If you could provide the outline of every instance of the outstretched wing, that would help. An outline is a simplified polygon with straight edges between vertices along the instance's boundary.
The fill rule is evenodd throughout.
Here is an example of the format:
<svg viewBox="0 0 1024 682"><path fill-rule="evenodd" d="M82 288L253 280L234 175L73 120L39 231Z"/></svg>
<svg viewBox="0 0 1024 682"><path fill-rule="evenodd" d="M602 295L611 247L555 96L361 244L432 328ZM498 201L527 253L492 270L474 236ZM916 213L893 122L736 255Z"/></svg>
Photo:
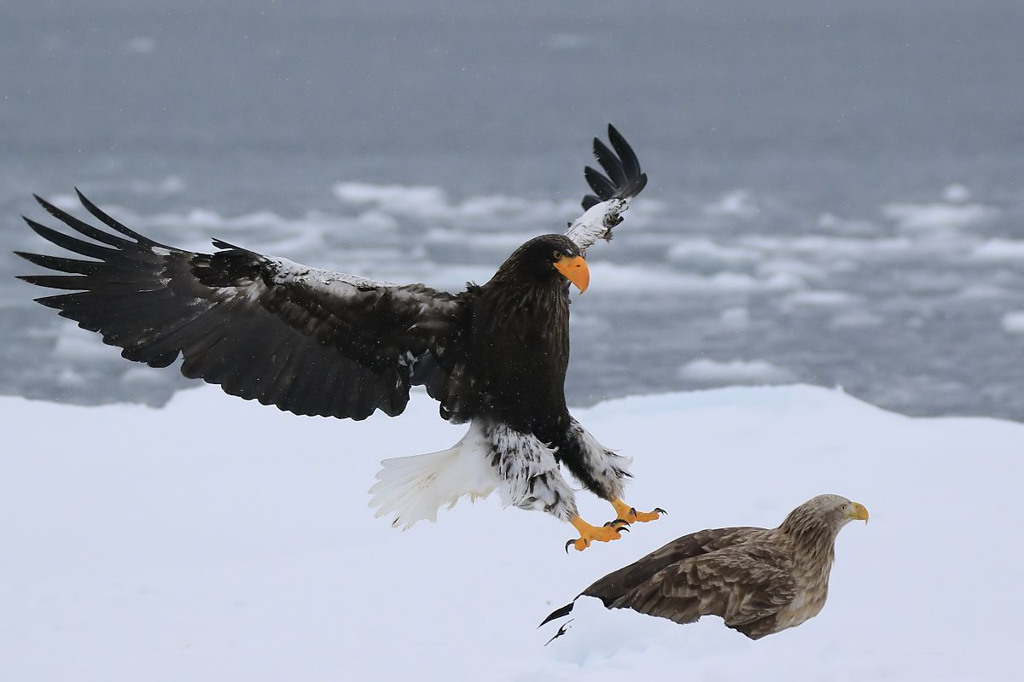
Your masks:
<svg viewBox="0 0 1024 682"><path fill-rule="evenodd" d="M585 178L595 194L588 194L581 200L585 213L571 224L566 234L583 252L599 239L611 240L611 229L622 221L621 214L628 208L630 200L643 190L647 182L647 175L642 172L636 154L615 127L609 124L608 137L611 144L611 149L598 138L594 137L593 148L594 155L605 174L589 166L584 169Z"/></svg>
<svg viewBox="0 0 1024 682"><path fill-rule="evenodd" d="M25 282L72 292L36 299L87 329L101 333L106 344L121 347L123 357L163 368L183 355L182 374L220 385L226 392L298 414L363 419L378 409L393 417L405 410L411 385L426 384L433 395L445 377L439 361L462 307L461 298L420 285L402 286L308 267L215 241L219 250L211 254L186 251L155 242L120 224L78 193L83 206L108 229L92 226L36 196L45 210L88 241L25 218L29 226L42 237L84 259L18 252L19 256L59 274L21 276Z"/></svg>

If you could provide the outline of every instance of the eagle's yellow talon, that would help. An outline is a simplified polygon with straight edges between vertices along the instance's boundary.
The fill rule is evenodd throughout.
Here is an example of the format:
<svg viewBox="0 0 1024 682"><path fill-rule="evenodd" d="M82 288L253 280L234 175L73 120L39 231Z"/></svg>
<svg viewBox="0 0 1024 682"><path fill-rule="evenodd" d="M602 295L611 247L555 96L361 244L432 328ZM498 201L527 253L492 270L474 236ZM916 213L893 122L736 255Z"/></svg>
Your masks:
<svg viewBox="0 0 1024 682"><path fill-rule="evenodd" d="M577 516L570 519L570 523L580 532L580 538L566 542L566 552L570 543L578 551L582 551L588 547L593 541L603 542L607 542L621 538L620 531L627 529L612 522L599 527L593 526Z"/></svg>
<svg viewBox="0 0 1024 682"><path fill-rule="evenodd" d="M656 508L650 512L639 512L620 499L615 499L611 503L617 514L619 520L623 520L627 523L643 522L647 522L656 520L666 513L662 508Z"/></svg>

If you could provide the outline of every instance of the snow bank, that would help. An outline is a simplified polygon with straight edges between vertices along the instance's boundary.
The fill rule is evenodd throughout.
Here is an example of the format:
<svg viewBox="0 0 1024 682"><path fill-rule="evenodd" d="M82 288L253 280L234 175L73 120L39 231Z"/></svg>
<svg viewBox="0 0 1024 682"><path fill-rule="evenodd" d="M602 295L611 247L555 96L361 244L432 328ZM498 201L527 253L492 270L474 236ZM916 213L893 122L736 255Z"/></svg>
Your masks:
<svg viewBox="0 0 1024 682"><path fill-rule="evenodd" d="M163 411L131 406L83 408L0 397L7 435L0 473L0 614L0 665L5 680L189 681L355 679L615 680L664 678L735 680L1018 680L1024 672L1016 652L1022 596L1008 585L1019 578L1024 425L988 419L910 419L874 408L834 390L794 386L729 389L618 400L580 411L577 416L606 444L636 458L628 500L640 507L664 506L672 513L615 543L568 555L561 550L572 529L542 514L500 509L495 499L456 508L403 534L371 515L367 492L379 459L450 447L464 430L438 421L434 404L418 395L404 417L355 423L293 416L226 396L211 387L181 393ZM567 635L544 647L556 627L535 628L542 618L593 580L682 534L705 527L744 524L776 525L793 506L820 492L837 492L864 503L872 513L871 525L850 524L840 535L829 601L821 615L800 627L753 643L712 618L685 627L580 601ZM582 493L583 515L597 522L610 518L610 508Z"/></svg>
<svg viewBox="0 0 1024 682"><path fill-rule="evenodd" d="M719 361L704 358L688 362L679 369L679 376L691 382L706 386L721 384L747 384L758 385L792 383L795 378L791 372L764 360L741 360Z"/></svg>
<svg viewBox="0 0 1024 682"><path fill-rule="evenodd" d="M883 206L882 211L885 216L896 223L899 229L911 231L918 230L949 229L972 227L993 219L998 214L998 210L988 206L976 204L933 203L927 204L891 203Z"/></svg>
<svg viewBox="0 0 1024 682"><path fill-rule="evenodd" d="M1001 324L1003 328L1007 333L1016 334L1024 334L1024 311L1016 311L1005 313L1001 318Z"/></svg>

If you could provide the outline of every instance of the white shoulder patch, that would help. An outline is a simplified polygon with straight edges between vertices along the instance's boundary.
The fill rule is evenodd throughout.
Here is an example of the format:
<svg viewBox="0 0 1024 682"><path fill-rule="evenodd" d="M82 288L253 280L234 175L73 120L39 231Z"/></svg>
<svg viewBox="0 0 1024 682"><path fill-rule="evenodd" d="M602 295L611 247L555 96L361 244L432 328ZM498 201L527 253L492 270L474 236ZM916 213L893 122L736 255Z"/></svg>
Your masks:
<svg viewBox="0 0 1024 682"><path fill-rule="evenodd" d="M571 224L565 234L571 240L584 252L599 239L610 239L611 229L621 221L621 214L627 210L629 205L629 199L615 198L594 205Z"/></svg>

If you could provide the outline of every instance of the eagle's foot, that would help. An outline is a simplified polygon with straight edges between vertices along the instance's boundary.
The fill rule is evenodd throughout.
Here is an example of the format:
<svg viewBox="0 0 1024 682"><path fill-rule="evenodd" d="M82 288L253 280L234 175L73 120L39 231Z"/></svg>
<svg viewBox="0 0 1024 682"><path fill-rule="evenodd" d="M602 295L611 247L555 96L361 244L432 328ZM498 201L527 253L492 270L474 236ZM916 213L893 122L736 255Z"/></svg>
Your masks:
<svg viewBox="0 0 1024 682"><path fill-rule="evenodd" d="M566 553L571 545L578 551L584 551L593 541L607 542L621 538L621 531L628 532L628 523L622 519L617 519L598 527L585 522L582 518L577 516L570 519L570 523L575 527L580 534L579 538L567 541L565 547Z"/></svg>
<svg viewBox="0 0 1024 682"><path fill-rule="evenodd" d="M663 515L667 515L666 511L660 508L656 508L650 512L639 512L635 509L620 499L615 499L611 503L615 510L617 515L617 521L620 520L630 524L637 522L647 522L659 519Z"/></svg>

